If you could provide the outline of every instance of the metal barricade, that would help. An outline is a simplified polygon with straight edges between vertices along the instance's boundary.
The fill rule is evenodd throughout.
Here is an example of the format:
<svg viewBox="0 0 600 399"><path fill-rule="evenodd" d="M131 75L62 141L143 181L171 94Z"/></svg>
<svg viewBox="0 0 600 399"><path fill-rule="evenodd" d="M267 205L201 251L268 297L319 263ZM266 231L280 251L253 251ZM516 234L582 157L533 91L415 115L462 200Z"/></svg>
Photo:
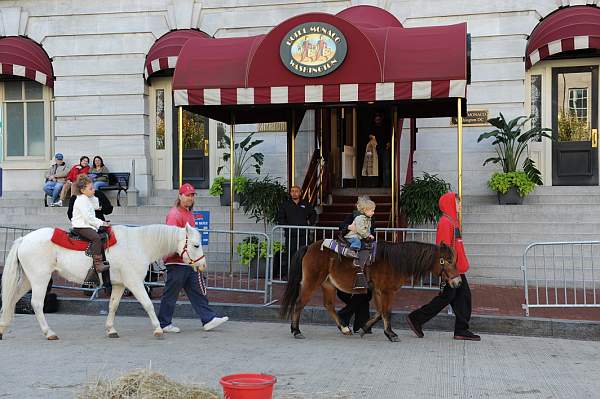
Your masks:
<svg viewBox="0 0 600 399"><path fill-rule="evenodd" d="M207 281L207 287L214 290L230 291L244 293L258 293L263 295L264 303L267 303L269 294L269 281L271 277L271 260L270 256L271 240L267 234L263 233L225 230L199 230L204 233L208 233L210 244L202 246L206 257L207 267L205 274Z"/></svg>
<svg viewBox="0 0 600 399"><path fill-rule="evenodd" d="M0 258L0 270L2 270L4 266L8 253L13 243L16 239L24 236L34 230L27 228L22 228L6 226L0 226L0 251L2 251Z"/></svg>
<svg viewBox="0 0 600 399"><path fill-rule="evenodd" d="M332 227L304 226L276 225L271 232L271 239L273 243L272 260L273 258L273 273L271 282L276 284L287 283L287 278L292 258L299 248L319 240L326 239L331 239L337 237L338 228Z"/></svg>
<svg viewBox="0 0 600 399"><path fill-rule="evenodd" d="M600 241L566 241L564 242L539 242L531 244L524 250L522 272L523 270L525 302L522 306L527 317L531 308L549 308L600 307L600 271L597 264L600 257Z"/></svg>

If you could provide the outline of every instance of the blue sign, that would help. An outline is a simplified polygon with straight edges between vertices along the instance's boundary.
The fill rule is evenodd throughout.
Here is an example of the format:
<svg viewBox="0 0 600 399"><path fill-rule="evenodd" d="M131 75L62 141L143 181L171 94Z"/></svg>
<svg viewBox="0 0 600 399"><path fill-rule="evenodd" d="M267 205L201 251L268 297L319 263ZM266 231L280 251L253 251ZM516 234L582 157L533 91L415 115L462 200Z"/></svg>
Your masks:
<svg viewBox="0 0 600 399"><path fill-rule="evenodd" d="M199 230L208 230L210 227L210 211L193 211L195 222L195 227ZM202 232L202 245L208 245L209 241L209 232Z"/></svg>

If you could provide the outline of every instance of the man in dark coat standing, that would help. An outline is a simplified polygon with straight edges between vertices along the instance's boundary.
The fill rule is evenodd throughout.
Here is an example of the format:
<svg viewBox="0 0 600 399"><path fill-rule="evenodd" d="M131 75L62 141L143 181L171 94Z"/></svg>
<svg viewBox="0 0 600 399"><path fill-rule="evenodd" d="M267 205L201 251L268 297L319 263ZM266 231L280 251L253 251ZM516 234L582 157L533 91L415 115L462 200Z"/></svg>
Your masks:
<svg viewBox="0 0 600 399"><path fill-rule="evenodd" d="M285 201L281 205L278 212L278 225L296 226L300 227L314 225L316 221L316 213L313 207L306 201L301 198L301 188L295 185L290 188L290 197ZM282 278L287 276L289 261L300 247L307 245L308 241L308 230L299 228L299 229L290 228L285 230L285 252L282 256L281 269L281 276ZM277 275L279 271L278 268L274 268L274 274Z"/></svg>

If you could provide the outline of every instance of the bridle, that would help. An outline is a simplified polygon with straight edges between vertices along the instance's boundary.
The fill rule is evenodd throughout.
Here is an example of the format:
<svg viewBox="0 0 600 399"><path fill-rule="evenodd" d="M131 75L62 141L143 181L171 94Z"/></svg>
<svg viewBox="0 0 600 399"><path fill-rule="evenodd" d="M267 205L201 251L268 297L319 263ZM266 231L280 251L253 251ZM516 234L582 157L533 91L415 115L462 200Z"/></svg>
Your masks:
<svg viewBox="0 0 600 399"><path fill-rule="evenodd" d="M190 254L188 250L188 236L186 232L185 243L183 249L180 255L182 258L183 260L183 256L186 252L190 261L188 263L189 265L193 265L198 262L205 258L205 256L204 254L200 257L196 259L191 258Z"/></svg>

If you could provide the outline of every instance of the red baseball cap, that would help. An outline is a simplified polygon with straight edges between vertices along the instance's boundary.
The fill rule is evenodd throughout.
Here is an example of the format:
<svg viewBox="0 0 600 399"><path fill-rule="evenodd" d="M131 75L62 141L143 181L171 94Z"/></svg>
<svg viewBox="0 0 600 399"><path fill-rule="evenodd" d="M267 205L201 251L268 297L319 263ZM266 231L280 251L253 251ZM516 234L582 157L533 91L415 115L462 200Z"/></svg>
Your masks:
<svg viewBox="0 0 600 399"><path fill-rule="evenodd" d="M196 194L196 190L195 189L191 184L187 183L186 183L182 185L179 190L179 194L186 195Z"/></svg>

